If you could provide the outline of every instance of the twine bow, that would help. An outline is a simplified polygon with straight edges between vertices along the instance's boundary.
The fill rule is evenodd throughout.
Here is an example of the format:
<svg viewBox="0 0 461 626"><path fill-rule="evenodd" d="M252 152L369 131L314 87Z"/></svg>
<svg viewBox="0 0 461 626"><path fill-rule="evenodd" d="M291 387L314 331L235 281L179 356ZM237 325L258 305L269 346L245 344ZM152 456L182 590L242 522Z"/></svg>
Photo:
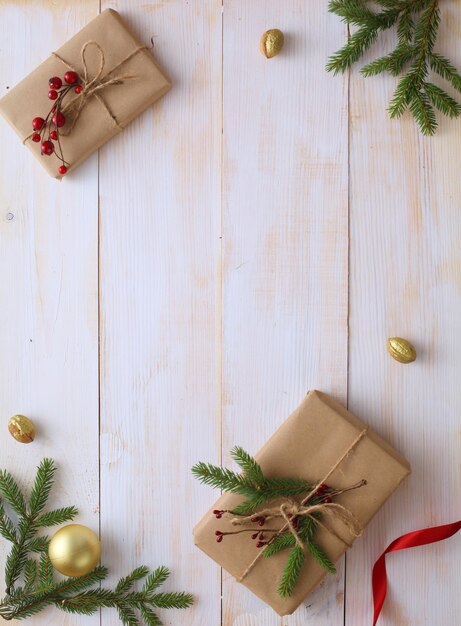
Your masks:
<svg viewBox="0 0 461 626"><path fill-rule="evenodd" d="M298 546L305 552L306 547L299 535L293 521L297 517L306 517L314 519L316 523L349 547L351 543L339 535L336 531L319 520L314 514L319 513L326 515L330 519L340 521L355 539L363 533L363 528L359 521L350 510L338 503L321 503L309 505L308 503L321 487L348 456L368 431L365 427L358 435L348 448L323 478L300 503L292 500L288 500L279 505L257 512L266 519L283 519L284 523L272 538L268 545L276 538L288 530L293 536ZM260 551L238 579L240 583L252 570L265 551ZM236 518L230 522L234 525L242 525L249 524L255 514L249 516ZM358 488L366 484L364 479L347 490ZM347 489L338 491L335 496L341 493Z"/></svg>
<svg viewBox="0 0 461 626"><path fill-rule="evenodd" d="M67 61L56 52L51 54L67 66L67 68L78 73L81 77L82 92L69 103L62 108L62 112L74 111L72 122L66 133L67 135L71 133L83 109L91 97L95 97L105 110L110 117L115 126L122 129L115 115L111 110L107 103L101 96L100 92L110 86L115 85L121 85L126 80L130 80L136 78L136 76L130 75L121 75L110 78L113 73L142 50L147 49L147 46L139 46L112 68L106 75L101 78L104 70L106 60L104 52L102 48L96 41L90 40L84 44L81 50L81 57L83 73L79 72L72 64ZM99 67L94 77L90 79L88 65L86 59L85 54L89 46L94 46L98 50L99 56Z"/></svg>
<svg viewBox="0 0 461 626"><path fill-rule="evenodd" d="M82 46L80 54L83 71L79 70L56 52L52 52L52 55L60 61L69 69L77 73L81 79L80 83L83 89L74 99L62 107L61 112L73 114L71 124L67 127L65 133L61 130L60 134L67 137L72 131L89 99L92 97L96 98L108 115L114 125L121 130L123 129L116 117L101 94L103 90L110 86L123 84L125 80L130 80L137 77L133 75L124 74L113 77L110 76L123 65L140 52L140 51L149 49L144 45L136 47L135 49L112 68L103 76L106 60L104 51L100 45L95 40L89 40ZM86 51L90 46L94 46L97 50L99 55L99 65L95 75L91 79L86 58ZM34 133L34 131L24 138L23 143L30 139Z"/></svg>

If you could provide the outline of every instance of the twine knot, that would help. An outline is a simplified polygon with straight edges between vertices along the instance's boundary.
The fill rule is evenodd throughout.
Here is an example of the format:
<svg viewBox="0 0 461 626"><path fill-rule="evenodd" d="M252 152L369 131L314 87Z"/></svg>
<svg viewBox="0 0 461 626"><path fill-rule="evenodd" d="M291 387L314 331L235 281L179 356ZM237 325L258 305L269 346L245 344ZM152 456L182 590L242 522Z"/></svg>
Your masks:
<svg viewBox="0 0 461 626"><path fill-rule="evenodd" d="M330 520L336 520L342 523L348 530L354 539L360 536L364 532L361 524L351 511L341 504L333 502L320 502L313 504L308 504L320 488L349 455L366 434L368 428L364 428L357 436L347 449L327 473L300 502L292 499L288 499L278 505L258 511L257 514L267 520L274 519L283 520L283 525L272 538L268 545L284 532L289 531L294 538L297 545L305 552L306 545L299 535L299 528L295 521L301 517L312 519L314 522L347 546L351 548L351 542L337 533L335 529L319 520L319 516L324 516ZM237 580L241 582L252 570L265 551L260 551ZM232 518L231 523L235 526L247 525L253 521L254 514L247 516ZM367 480L362 480L350 487L335 491L332 495L337 496L344 492L359 488L367 484Z"/></svg>
<svg viewBox="0 0 461 626"><path fill-rule="evenodd" d="M80 77L82 89L72 100L64 105L61 109L61 113L70 113L72 117L71 125L67 126L65 131L60 131L61 136L68 136L72 131L89 99L93 97L97 99L108 115L114 126L121 130L123 129L116 116L112 111L108 104L102 96L101 92L109 86L117 85L121 85L127 80L131 80L138 77L134 75L123 74L116 76L112 76L119 68L140 52L148 49L146 45L138 46L104 75L103 74L106 63L104 51L100 45L94 40L90 40L83 45L80 52L82 66L83 70L81 71L65 59L58 52L52 52L53 56L60 61L69 69L77 73ZM98 52L99 62L95 75L91 78L86 57L86 52L90 46L94 46ZM23 143L29 140L35 132L35 130L24 138Z"/></svg>
<svg viewBox="0 0 461 626"><path fill-rule="evenodd" d="M107 74L103 76L106 61L104 51L96 41L90 40L83 45L80 53L83 70L83 72L79 72L72 64L67 61L56 52L52 52L53 56L66 65L69 69L78 73L81 78L81 84L83 89L73 100L62 108L62 112L69 112L73 113L73 118L70 126L66 131L65 135L69 135L72 131L79 118L82 111L90 98L95 97L109 115L114 125L121 129L122 127L106 102L102 97L100 92L110 86L123 84L125 80L130 80L136 78L136 76L127 74L111 77L112 74L124 64L143 49L147 49L147 46L139 46L112 68ZM86 58L86 52L91 45L97 49L99 57L99 64L95 75L90 79L88 64Z"/></svg>

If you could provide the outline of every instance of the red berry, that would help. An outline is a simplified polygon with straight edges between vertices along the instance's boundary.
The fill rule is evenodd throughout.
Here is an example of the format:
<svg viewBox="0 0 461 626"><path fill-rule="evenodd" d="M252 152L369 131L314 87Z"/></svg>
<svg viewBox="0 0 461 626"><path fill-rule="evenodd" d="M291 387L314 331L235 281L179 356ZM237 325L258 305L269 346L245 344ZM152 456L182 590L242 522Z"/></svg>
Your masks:
<svg viewBox="0 0 461 626"><path fill-rule="evenodd" d="M219 510L213 510L213 514L216 515L222 512Z"/></svg>
<svg viewBox="0 0 461 626"><path fill-rule="evenodd" d="M218 543L222 542L223 538L223 536L221 535L217 537L216 540Z"/></svg>
<svg viewBox="0 0 461 626"><path fill-rule="evenodd" d="M40 117L35 117L32 121L32 127L33 129L38 131L42 129L45 122L46 121L42 118Z"/></svg>
<svg viewBox="0 0 461 626"><path fill-rule="evenodd" d="M255 540L258 536L259 532L255 532L257 533L253 533L251 536L251 539Z"/></svg>
<svg viewBox="0 0 461 626"><path fill-rule="evenodd" d="M58 132L56 130L52 130L50 133L50 139L54 140L55 142L58 138Z"/></svg>
<svg viewBox="0 0 461 626"><path fill-rule="evenodd" d="M265 546L265 542L258 541L256 544L257 549L258 548L261 548L264 544Z"/></svg>
<svg viewBox="0 0 461 626"><path fill-rule="evenodd" d="M65 116L60 112L58 112L53 115L52 120L53 124L58 127L62 127L65 124L66 120Z"/></svg>
<svg viewBox="0 0 461 626"><path fill-rule="evenodd" d="M251 520L251 522L255 523L259 521L260 518L258 517L252 517Z"/></svg>
<svg viewBox="0 0 461 626"><path fill-rule="evenodd" d="M33 133L31 137L32 141L37 142L39 142L41 139L41 137L39 133Z"/></svg>
<svg viewBox="0 0 461 626"><path fill-rule="evenodd" d="M76 92L74 93L80 94L83 90L83 86L81 85L77 85L74 90Z"/></svg>
<svg viewBox="0 0 461 626"><path fill-rule="evenodd" d="M219 519L223 518L222 517L222 513L218 513L217 515L216 513L216 518Z"/></svg>
<svg viewBox="0 0 461 626"><path fill-rule="evenodd" d="M62 165L61 165L58 169L59 174L64 175L67 173L68 169L66 166Z"/></svg>
<svg viewBox="0 0 461 626"><path fill-rule="evenodd" d="M67 84L71 85L77 83L78 79L79 79L78 74L74 71L67 71L64 75L64 79Z"/></svg>
<svg viewBox="0 0 461 626"><path fill-rule="evenodd" d="M56 90L60 89L62 86L62 81L60 77L55 76L51 78L50 78L48 83L50 88Z"/></svg>
<svg viewBox="0 0 461 626"><path fill-rule="evenodd" d="M332 499L329 497L327 497L323 499L323 502L327 504L332 503Z"/></svg>
<svg viewBox="0 0 461 626"><path fill-rule="evenodd" d="M260 518L258 523L260 527L264 526L265 522L265 518Z"/></svg>
<svg viewBox="0 0 461 626"><path fill-rule="evenodd" d="M48 93L48 98L52 100L56 100L58 97L58 92L55 90L50 90Z"/></svg>
<svg viewBox="0 0 461 626"><path fill-rule="evenodd" d="M216 537L217 536L219 536L223 534L221 531L217 530L215 532Z"/></svg>
<svg viewBox="0 0 461 626"><path fill-rule="evenodd" d="M54 146L52 142L47 140L48 141L44 141L41 145L41 150L42 154L47 155L51 155L54 151Z"/></svg>

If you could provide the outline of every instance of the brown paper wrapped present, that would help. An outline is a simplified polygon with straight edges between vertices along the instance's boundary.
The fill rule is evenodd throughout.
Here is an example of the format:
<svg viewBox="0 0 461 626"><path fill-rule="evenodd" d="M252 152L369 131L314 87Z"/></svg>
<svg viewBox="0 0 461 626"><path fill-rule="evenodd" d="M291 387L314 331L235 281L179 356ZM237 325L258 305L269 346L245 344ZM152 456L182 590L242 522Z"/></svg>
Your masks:
<svg viewBox="0 0 461 626"><path fill-rule="evenodd" d="M169 90L170 82L155 61L150 51L135 38L116 11L108 8L42 63L27 77L0 100L0 113L4 116L27 146L39 159L50 175L59 178L58 168L61 163L56 154L41 156L41 144L31 141L32 119L38 116L45 118L53 103L48 97L48 80L54 76L62 77L67 70L75 70L88 86L86 94L84 86L80 94L73 93L68 97L76 103L66 115L66 123L62 129L61 143L64 156L72 169L122 129L132 120ZM67 134L74 121L71 132Z"/></svg>
<svg viewBox="0 0 461 626"><path fill-rule="evenodd" d="M366 486L343 493L335 498L364 528L411 470L408 462L384 440L328 395L313 390L295 411L275 433L255 457L267 478L276 477L300 478L315 484L328 476L328 483L338 491L365 480ZM287 559L286 549L268 558L258 558L261 553L246 533L232 535L218 544L215 534L216 528L224 532L235 530L231 523L232 516L226 515L218 522L212 514L212 510L232 510L243 500L242 496L225 493L193 530L196 545L281 615L291 614L322 579L326 572L316 561L307 556L291 597L281 598L276 590ZM346 530L337 519L328 525L334 532L323 525L316 531L315 540L323 549L332 562L336 562L355 538L351 535L343 541Z"/></svg>

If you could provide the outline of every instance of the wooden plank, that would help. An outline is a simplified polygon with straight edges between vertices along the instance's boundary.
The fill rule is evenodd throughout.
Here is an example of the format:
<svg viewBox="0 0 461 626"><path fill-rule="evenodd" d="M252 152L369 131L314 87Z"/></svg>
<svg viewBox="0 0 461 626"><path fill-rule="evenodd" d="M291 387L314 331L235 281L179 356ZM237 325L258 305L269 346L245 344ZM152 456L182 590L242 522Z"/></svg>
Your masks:
<svg viewBox="0 0 461 626"><path fill-rule="evenodd" d="M155 55L172 77L173 90L101 151L101 422L102 436L101 513L102 533L108 543L104 558L117 573L124 573L137 564L166 565L174 572L164 589L185 589L193 592L198 602L193 610L164 613L165 623L199 626L220 623L220 576L218 567L193 546L192 528L212 503L215 494L193 480L189 468L199 460L219 461L220 423L220 149L221 127L221 3L215 0L186 3L179 1L144 3L126 0L117 2L117 7L143 41L154 40ZM103 624L113 624L110 614L103 615Z"/></svg>
<svg viewBox="0 0 461 626"><path fill-rule="evenodd" d="M97 156L92 157L71 177L61 183L48 177L9 127L3 121L0 125L0 140L4 147L0 175L0 264L3 270L0 282L0 300L2 304L2 325L0 331L0 384L2 435L1 467L12 471L26 490L30 489L37 464L46 456L54 458L59 467L52 505L77 505L80 510L78 521L98 530L99 521L98 448L98 327L97 270L98 225L97 214ZM59 3L40 2L32 3L4 2L0 4L0 95L18 82L54 49L58 47L98 13L98 1L76 2ZM7 418L16 413L23 413L35 420L37 428L37 441L27 446L15 442L6 432ZM54 608L28 619L30 626L49 623L71 626L97 626L100 617L67 616ZM3 564L7 546L2 538L0 560Z"/></svg>
<svg viewBox="0 0 461 626"><path fill-rule="evenodd" d="M402 533L422 527L454 521L459 518L458 495L461 487L459 469L461 458L459 443L461 399L458 380L461 363L461 256L459 245L461 234L461 196L457 163L461 122L440 118L440 129L434 138L422 138L409 115L399 122L388 120L385 108L395 86L395 79L380 78L363 80L354 70L351 86L351 296L349 406L406 454L413 466L413 475L378 515L347 558L347 625L371 624L371 569L374 561L389 542ZM399 626L439 624L451 626L459 622L461 603L456 575L461 554L459 540L399 553L389 558L390 591L380 626ZM458 2L440 3L443 15L437 48L461 67L461 53L457 44L461 21ZM413 364L404 366L392 360L386 353L386 338L395 335L406 337L416 344L419 359ZM384 44L373 51L378 54L391 46Z"/></svg>
<svg viewBox="0 0 461 626"><path fill-rule="evenodd" d="M223 448L225 464L231 464L228 451L238 443L254 454L296 406L309 388L320 388L345 401L347 383L347 80L330 76L323 70L329 48L340 44L345 29L327 14L325 5L294 0L283 2L254 0L250 3L233 0L224 0L223 239ZM223 625L228 626L297 626L303 624L338 626L343 624L343 574L341 565L339 575L331 578L291 617L283 620L228 575L223 578ZM258 52L259 38L268 27L283 29L287 39L283 54L269 61Z"/></svg>

